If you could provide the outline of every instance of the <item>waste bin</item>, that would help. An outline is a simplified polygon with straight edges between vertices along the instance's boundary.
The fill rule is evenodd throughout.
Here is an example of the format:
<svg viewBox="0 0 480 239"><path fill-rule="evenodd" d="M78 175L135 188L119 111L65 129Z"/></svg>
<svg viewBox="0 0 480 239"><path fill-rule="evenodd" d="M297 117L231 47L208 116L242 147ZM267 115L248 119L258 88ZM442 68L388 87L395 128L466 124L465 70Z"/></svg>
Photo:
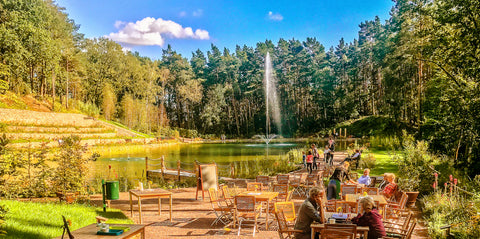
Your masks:
<svg viewBox="0 0 480 239"><path fill-rule="evenodd" d="M117 181L108 181L104 184L106 184L106 199L109 200L118 200L119 198L119 182Z"/></svg>

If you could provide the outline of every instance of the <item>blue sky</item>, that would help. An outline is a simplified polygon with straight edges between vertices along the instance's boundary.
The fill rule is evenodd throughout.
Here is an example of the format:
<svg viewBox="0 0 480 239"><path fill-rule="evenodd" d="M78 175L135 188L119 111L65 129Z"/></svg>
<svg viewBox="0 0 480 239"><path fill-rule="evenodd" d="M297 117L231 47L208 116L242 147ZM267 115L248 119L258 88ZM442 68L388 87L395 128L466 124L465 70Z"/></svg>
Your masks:
<svg viewBox="0 0 480 239"><path fill-rule="evenodd" d="M175 51L190 59L191 53L199 49L205 53L210 50L212 43L221 49L225 47L234 52L236 45L245 45L255 47L256 43L263 42L267 39L271 40L276 44L280 38L288 40L294 38L302 41L309 37L314 37L327 48L337 45L342 36L348 43L357 37L360 23L367 20L373 20L375 16L379 16L382 23L389 18L389 12L394 3L390 0L302 0L294 1L246 0L242 1L200 0L189 1L184 0L56 0L58 5L65 8L71 19L81 26L79 31L89 38L106 36L127 48L154 59L161 58L162 51L169 43Z"/></svg>

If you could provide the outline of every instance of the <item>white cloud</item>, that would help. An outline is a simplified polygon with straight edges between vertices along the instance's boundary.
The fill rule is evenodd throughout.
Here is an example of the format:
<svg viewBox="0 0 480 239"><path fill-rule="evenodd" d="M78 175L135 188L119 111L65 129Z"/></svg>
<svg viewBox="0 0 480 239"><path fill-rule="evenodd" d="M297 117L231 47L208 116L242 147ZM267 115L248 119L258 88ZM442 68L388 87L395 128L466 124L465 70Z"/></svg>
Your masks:
<svg viewBox="0 0 480 239"><path fill-rule="evenodd" d="M193 11L192 15L195 17L199 17L203 15L203 9L196 9L198 10Z"/></svg>
<svg viewBox="0 0 480 239"><path fill-rule="evenodd" d="M179 14L179 17L184 17L188 14L184 11L181 11Z"/></svg>
<svg viewBox="0 0 480 239"><path fill-rule="evenodd" d="M114 25L114 26L116 29L120 29L122 27L126 24L126 22L120 21L117 20Z"/></svg>
<svg viewBox="0 0 480 239"><path fill-rule="evenodd" d="M270 11L268 13L268 19L275 21L281 21L283 20L283 16L282 15L278 13L274 13Z"/></svg>
<svg viewBox="0 0 480 239"><path fill-rule="evenodd" d="M134 23L132 22L128 23L117 21L114 26L124 26L116 33L111 33L106 37L118 42L134 45L157 45L162 46L165 42L165 38L189 38L193 39L206 40L210 39L208 31L201 29L195 29L195 33L191 27L186 27L184 28L179 24L170 20L164 20L160 18L156 19L151 17L148 17Z"/></svg>

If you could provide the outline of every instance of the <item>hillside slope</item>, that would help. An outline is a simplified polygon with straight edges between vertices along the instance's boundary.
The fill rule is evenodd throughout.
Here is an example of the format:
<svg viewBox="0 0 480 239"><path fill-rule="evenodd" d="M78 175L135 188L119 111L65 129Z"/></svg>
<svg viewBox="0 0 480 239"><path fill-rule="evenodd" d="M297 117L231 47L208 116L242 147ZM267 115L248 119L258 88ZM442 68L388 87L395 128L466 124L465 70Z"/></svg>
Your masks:
<svg viewBox="0 0 480 239"><path fill-rule="evenodd" d="M0 108L0 130L4 132L11 141L9 146L14 147L29 147L27 146L38 147L42 143L46 143L48 147L54 147L58 146L58 140L65 136L74 135L78 135L82 140L82 144L95 145L115 144L128 142L143 143L149 143L155 140L154 138L146 138L136 133L88 116L82 114L68 113L64 113L42 112L25 110Z"/></svg>

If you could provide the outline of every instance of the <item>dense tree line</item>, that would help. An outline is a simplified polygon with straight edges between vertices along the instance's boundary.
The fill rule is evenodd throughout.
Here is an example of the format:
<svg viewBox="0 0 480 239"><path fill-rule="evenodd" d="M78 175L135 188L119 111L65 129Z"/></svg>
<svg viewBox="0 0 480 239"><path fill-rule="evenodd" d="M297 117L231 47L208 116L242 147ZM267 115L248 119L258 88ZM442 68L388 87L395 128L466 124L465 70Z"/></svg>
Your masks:
<svg viewBox="0 0 480 239"><path fill-rule="evenodd" d="M167 126L195 130L203 134L225 134L230 137L246 137L265 132L265 101L262 85L266 52L271 54L280 95L283 126L281 132L274 128L273 132L288 136L310 135L346 120L372 115L386 116L414 127L418 132L418 137L429 140L433 149L454 156L458 167L471 170L480 168L479 122L480 106L479 78L480 70L480 2L473 0L396 0L391 12L391 17L383 23L377 18L360 23L358 38L349 43L341 39L338 45L327 50L314 37L301 41L296 39L260 42L255 46L237 46L233 51L212 46L206 53L197 49L188 60L168 45L156 61L135 53L125 52L120 45L108 39L85 39L72 19L51 0L0 0L0 81L7 82L9 89L21 94L29 93L61 100L66 107L78 100L100 108L105 118L117 120L131 127L147 132L162 134Z"/></svg>

